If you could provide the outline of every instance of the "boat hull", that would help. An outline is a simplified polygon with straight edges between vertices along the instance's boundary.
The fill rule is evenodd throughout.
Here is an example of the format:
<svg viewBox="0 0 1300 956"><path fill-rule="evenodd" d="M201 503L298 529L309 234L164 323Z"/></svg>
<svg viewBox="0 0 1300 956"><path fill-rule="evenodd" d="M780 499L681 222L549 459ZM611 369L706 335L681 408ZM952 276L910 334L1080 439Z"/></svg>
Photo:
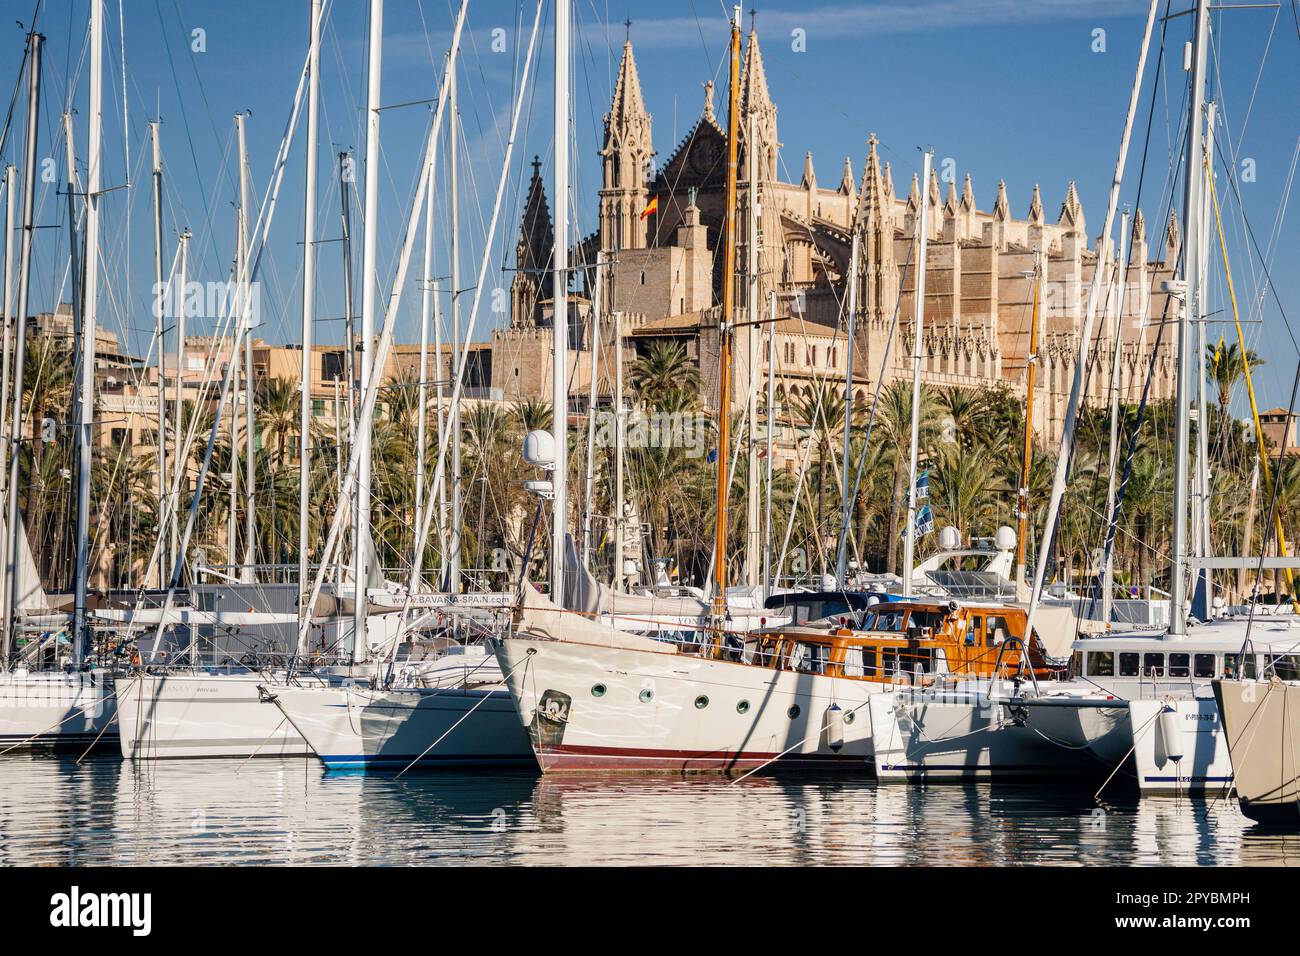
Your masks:
<svg viewBox="0 0 1300 956"><path fill-rule="evenodd" d="M1243 814L1256 821L1275 825L1300 826L1300 781L1296 778L1300 768L1296 758L1300 750L1300 687L1274 679L1268 682L1217 680L1213 683L1215 698L1231 755L1235 786Z"/></svg>
<svg viewBox="0 0 1300 956"><path fill-rule="evenodd" d="M1044 700L989 701L987 693L976 690L899 690L874 697L870 704L876 775L881 781L892 782L961 781L967 780L1088 778L1105 774L1106 768L1079 740L1081 722L1088 725L1087 735L1096 736L1124 721L1123 708L1103 707L1083 709L1056 706Z"/></svg>
<svg viewBox="0 0 1300 956"><path fill-rule="evenodd" d="M697 656L518 636L497 641L499 660L518 713L543 773L594 772L731 773L771 766L775 769L869 769L871 737L866 700L882 686L864 681L769 669ZM833 700L844 717L842 746L832 749L824 718Z"/></svg>
<svg viewBox="0 0 1300 956"><path fill-rule="evenodd" d="M403 770L409 767L533 766L533 754L507 691L499 685L482 688L407 688L379 691L362 688L267 688L276 697L274 703L330 771L362 771Z"/></svg>
<svg viewBox="0 0 1300 956"><path fill-rule="evenodd" d="M266 676L246 673L226 674L180 673L176 674L137 674L117 678L119 740L124 759L303 756L312 752L305 741L276 708L262 702L257 686L267 683Z"/></svg>
<svg viewBox="0 0 1300 956"><path fill-rule="evenodd" d="M0 673L0 752L13 753L55 749L84 748L95 744L112 745L117 741L113 722L116 706L112 678L103 670L76 673L11 671Z"/></svg>

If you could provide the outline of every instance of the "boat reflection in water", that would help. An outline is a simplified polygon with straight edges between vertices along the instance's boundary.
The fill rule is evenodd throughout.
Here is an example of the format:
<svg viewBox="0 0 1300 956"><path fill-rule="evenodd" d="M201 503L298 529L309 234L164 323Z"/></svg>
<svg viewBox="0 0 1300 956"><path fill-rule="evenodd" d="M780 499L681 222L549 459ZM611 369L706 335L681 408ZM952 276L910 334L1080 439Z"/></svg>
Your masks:
<svg viewBox="0 0 1300 956"><path fill-rule="evenodd" d="M67 864L373 864L386 863L892 865L1114 864L1119 865L1281 865L1300 859L1300 836L1257 828L1229 800L1145 800L1098 809L1087 790L972 784L932 788L879 786L867 775L757 776L738 783L717 777L539 775L524 771L413 773L402 777L324 774L315 759L281 758L240 762L201 759L131 764L112 758L18 756L0 763L0 865Z"/></svg>

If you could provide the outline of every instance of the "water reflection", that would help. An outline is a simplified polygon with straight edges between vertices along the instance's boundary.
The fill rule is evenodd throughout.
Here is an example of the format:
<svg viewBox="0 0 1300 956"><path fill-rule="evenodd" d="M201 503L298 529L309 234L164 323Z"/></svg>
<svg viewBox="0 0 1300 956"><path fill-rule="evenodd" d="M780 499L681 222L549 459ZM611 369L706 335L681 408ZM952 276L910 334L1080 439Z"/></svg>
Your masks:
<svg viewBox="0 0 1300 956"><path fill-rule="evenodd" d="M1254 827L1228 799L1135 799L1098 807L1089 791L1030 786L878 786L866 777L756 777L737 784L715 778L623 777L540 777L531 773L414 773L403 776L322 775L314 761L299 759L239 761L200 760L127 764L108 754L78 763L71 757L9 757L0 762L0 864L366 864L389 863L892 865L995 865L1049 863L1089 865L1287 865L1300 860L1300 836Z"/></svg>

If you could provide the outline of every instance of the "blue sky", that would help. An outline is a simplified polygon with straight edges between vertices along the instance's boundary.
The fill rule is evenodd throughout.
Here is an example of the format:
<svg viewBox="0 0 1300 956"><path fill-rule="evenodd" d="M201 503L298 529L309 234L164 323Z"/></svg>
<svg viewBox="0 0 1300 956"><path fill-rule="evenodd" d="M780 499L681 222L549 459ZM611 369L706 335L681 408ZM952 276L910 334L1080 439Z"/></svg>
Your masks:
<svg viewBox="0 0 1300 956"><path fill-rule="evenodd" d="M805 152L811 149L820 183L837 183L846 154L860 176L866 137L874 131L901 191L919 163L918 143L954 160L958 180L970 172L979 208L991 208L998 180L1005 178L1014 214L1025 215L1034 183L1040 183L1048 216L1055 218L1069 179L1076 179L1091 233L1099 232L1147 5L1139 0L1019 0L828 3L757 3L757 25L778 118L785 178L797 181ZM233 255L233 114L246 109L253 184L259 198L265 190L306 49L307 0L125 0L126 132L124 136L119 3L107 0L109 72L105 97L105 184L132 184L105 197L106 326L127 336L137 352L147 349L152 250L146 122L160 115L166 173L166 261L182 225L194 231L191 273L202 279L224 279ZM715 0L661 0L657 3L574 0L578 42L574 67L575 205L582 234L594 228L600 133L628 17L660 162L665 160L702 111L704 81L717 79L722 112L727 33L725 8ZM1300 23L1289 0L1281 8L1215 13L1214 83L1226 122L1219 132L1237 161L1253 160L1254 182L1241 182L1245 211L1262 246L1273 236L1297 143L1300 78ZM460 82L465 131L462 172L465 286L477 274L514 88L535 7L498 0L471 4ZM342 149L362 150L359 105L364 102L366 3L334 0L326 31L322 67L320 239L339 236L334 156ZM455 8L451 0L388 0L382 101L394 104L434 97ZM85 158L85 2L46 2L38 25L47 38L40 154L64 163L58 120L73 84L78 157ZM263 336L274 342L297 342L301 258L303 137L301 129L289 163L264 267ZM507 283L528 160L551 153L551 41L549 3L538 58L486 281L488 290ZM384 111L379 250L382 287L388 289L429 110L418 105ZM1167 176L1177 139L1186 79L1180 63L1191 18L1170 21L1164 55L1168 81L1156 94L1142 202L1151 235L1171 189ZM1285 403L1298 352L1271 299L1246 336L1269 359L1258 380L1265 406ZM321 244L318 342L341 337L340 245ZM1295 250L1300 247L1299 210L1283 217L1272 266L1284 306L1300 324ZM66 234L50 229L38 235L33 300L46 308L58 294L66 263ZM1219 171L1238 294L1246 310L1258 297L1258 270L1247 261L1238 207ZM11 0L0 33L0 92L12 91L22 53L23 27L36 0ZM1134 202L1156 64L1152 50L1123 200ZM416 338L419 250L402 307L399 338ZM54 225L67 217L53 186L38 183L38 222ZM22 162L21 107L2 158ZM437 270L446 275L445 206L440 206ZM477 338L497 320L485 297ZM1214 279L1211 307L1227 308L1223 283ZM507 48L493 53L494 29ZM199 29L205 50L191 50Z"/></svg>

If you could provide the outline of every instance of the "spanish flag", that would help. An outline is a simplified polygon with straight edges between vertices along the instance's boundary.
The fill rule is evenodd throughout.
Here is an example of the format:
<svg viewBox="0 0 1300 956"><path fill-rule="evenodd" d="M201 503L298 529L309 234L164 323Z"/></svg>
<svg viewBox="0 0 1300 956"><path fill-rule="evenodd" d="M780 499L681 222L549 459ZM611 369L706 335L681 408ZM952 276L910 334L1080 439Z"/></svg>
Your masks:
<svg viewBox="0 0 1300 956"><path fill-rule="evenodd" d="M640 215L640 219L643 220L653 213L657 212L659 204L659 200L657 196L654 196Z"/></svg>

